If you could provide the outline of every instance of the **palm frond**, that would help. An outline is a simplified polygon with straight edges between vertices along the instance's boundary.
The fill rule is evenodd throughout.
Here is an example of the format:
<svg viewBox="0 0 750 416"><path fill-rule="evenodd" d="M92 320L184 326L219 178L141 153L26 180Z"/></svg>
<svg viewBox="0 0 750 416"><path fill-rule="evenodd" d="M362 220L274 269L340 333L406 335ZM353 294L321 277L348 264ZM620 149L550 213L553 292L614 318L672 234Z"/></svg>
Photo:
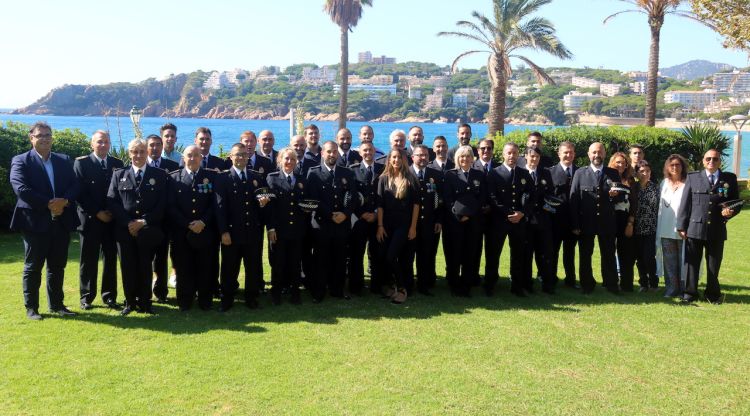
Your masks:
<svg viewBox="0 0 750 416"><path fill-rule="evenodd" d="M470 50L472 51L467 51L460 54L460 55L455 58L451 65L451 72L454 73L456 72L456 68L459 61L463 58L469 55L477 53L490 53L489 51L483 50Z"/></svg>
<svg viewBox="0 0 750 416"><path fill-rule="evenodd" d="M628 13L637 13L648 14L642 10L638 9L630 9L628 10L624 10L610 15L603 20L603 24L605 24L606 25L608 21L612 19L621 14Z"/></svg>
<svg viewBox="0 0 750 416"><path fill-rule="evenodd" d="M555 85L554 81L544 70L544 69L537 65L529 59L523 56L517 55L510 55L509 57L517 58L525 62L529 66L536 78L538 82L542 85Z"/></svg>
<svg viewBox="0 0 750 416"><path fill-rule="evenodd" d="M455 24L460 27L465 27L473 30L474 31L483 38L484 38L486 42L490 43L493 42L481 28L474 23L469 21L459 21Z"/></svg>
<svg viewBox="0 0 750 416"><path fill-rule="evenodd" d="M489 43L489 42L474 35L463 32L445 31L437 32L437 36L451 36L464 38L474 40L483 44L489 48L494 50L493 44Z"/></svg>

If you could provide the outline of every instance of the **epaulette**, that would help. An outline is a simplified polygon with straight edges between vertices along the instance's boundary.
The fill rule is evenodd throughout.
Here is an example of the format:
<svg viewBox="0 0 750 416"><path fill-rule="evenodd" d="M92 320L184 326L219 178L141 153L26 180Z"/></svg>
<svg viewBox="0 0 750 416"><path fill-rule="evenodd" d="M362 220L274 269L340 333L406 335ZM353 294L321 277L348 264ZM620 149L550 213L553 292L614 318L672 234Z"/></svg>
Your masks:
<svg viewBox="0 0 750 416"><path fill-rule="evenodd" d="M131 167L129 166L125 166L120 168L116 168L112 171L115 172L116 172L128 169Z"/></svg>
<svg viewBox="0 0 750 416"><path fill-rule="evenodd" d="M309 168L310 171L315 170L321 170L321 166L319 165L315 166Z"/></svg>
<svg viewBox="0 0 750 416"><path fill-rule="evenodd" d="M169 175L171 175L179 172L184 169L182 168L177 168L179 169L169 172Z"/></svg>
<svg viewBox="0 0 750 416"><path fill-rule="evenodd" d="M112 159L115 160L122 162L122 160L116 157L109 155L107 157Z"/></svg>
<svg viewBox="0 0 750 416"><path fill-rule="evenodd" d="M83 160L88 158L90 156L88 155L84 155L82 156L76 157L75 160Z"/></svg>
<svg viewBox="0 0 750 416"><path fill-rule="evenodd" d="M268 174L270 175L267 176L278 176L282 173L279 171L274 171ZM294 174L293 172L292 174Z"/></svg>
<svg viewBox="0 0 750 416"><path fill-rule="evenodd" d="M359 168L361 166L361 162L356 162L352 164L348 167L351 169Z"/></svg>

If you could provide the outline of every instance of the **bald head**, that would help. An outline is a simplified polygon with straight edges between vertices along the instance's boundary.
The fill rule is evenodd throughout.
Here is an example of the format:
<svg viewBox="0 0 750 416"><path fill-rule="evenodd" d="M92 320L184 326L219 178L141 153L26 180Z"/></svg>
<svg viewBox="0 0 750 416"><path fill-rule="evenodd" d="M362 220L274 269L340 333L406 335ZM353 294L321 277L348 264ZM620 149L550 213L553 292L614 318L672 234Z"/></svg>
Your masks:
<svg viewBox="0 0 750 416"><path fill-rule="evenodd" d="M592 164L597 168L602 166L603 161L606 156L606 151L603 144L600 142L593 142L589 147L588 152L588 156Z"/></svg>

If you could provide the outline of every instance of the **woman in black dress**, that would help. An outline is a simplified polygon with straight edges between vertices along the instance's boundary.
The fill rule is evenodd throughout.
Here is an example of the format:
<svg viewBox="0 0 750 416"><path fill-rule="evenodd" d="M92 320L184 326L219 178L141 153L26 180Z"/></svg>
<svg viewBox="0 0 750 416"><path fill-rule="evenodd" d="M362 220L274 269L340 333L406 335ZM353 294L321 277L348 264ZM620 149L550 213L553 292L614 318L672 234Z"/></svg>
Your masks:
<svg viewBox="0 0 750 416"><path fill-rule="evenodd" d="M660 194L659 188L651 178L651 165L645 160L640 160L636 166L640 189L638 196L638 204L635 217L634 232L634 239L636 250L636 258L639 275L640 292L653 291L658 290L658 277L656 273L656 236Z"/></svg>
<svg viewBox="0 0 750 416"><path fill-rule="evenodd" d="M628 156L622 152L615 152L609 160L609 167L617 170L622 184L630 188L630 193L621 193L615 198L616 239L616 251L620 281L620 289L625 292L633 292L635 257L635 249L633 235L637 198L639 188L638 183L634 177L634 173Z"/></svg>
<svg viewBox="0 0 750 416"><path fill-rule="evenodd" d="M416 181L409 169L405 152L398 149L392 149L388 154L384 171L378 181L378 206L377 215L378 227L376 237L381 244L381 253L385 263L384 283L391 284L385 290L384 294L388 295L393 303L402 303L407 299L406 282L412 266L410 262L410 242L416 238L416 230L419 207L417 199L418 193Z"/></svg>

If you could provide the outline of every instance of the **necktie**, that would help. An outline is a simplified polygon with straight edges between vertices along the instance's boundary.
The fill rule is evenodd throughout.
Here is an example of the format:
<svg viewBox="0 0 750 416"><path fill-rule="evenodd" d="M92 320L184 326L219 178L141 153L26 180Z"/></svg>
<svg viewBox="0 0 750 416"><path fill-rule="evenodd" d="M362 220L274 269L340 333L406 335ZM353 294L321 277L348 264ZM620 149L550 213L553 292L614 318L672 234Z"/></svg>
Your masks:
<svg viewBox="0 0 750 416"><path fill-rule="evenodd" d="M537 180L536 172L535 171L531 171L531 176L534 183L536 184Z"/></svg>
<svg viewBox="0 0 750 416"><path fill-rule="evenodd" d="M287 181L290 186L292 185L292 176L290 175L287 176Z"/></svg>
<svg viewBox="0 0 750 416"><path fill-rule="evenodd" d="M710 182L711 186L714 186L716 182L716 178L714 174L711 174L710 177Z"/></svg>
<svg viewBox="0 0 750 416"><path fill-rule="evenodd" d="M248 169L253 170L254 170L254 166L251 159L250 161L249 159L248 164Z"/></svg>
<svg viewBox="0 0 750 416"><path fill-rule="evenodd" d="M191 181L191 183L194 182L195 176L194 178L194 174L193 172L189 172L189 178Z"/></svg>
<svg viewBox="0 0 750 416"><path fill-rule="evenodd" d="M203 168L207 168L208 158L208 156L204 156L201 163L201 167Z"/></svg>
<svg viewBox="0 0 750 416"><path fill-rule="evenodd" d="M462 172L463 174L464 179L468 182L469 178L469 174L466 170L466 172Z"/></svg>
<svg viewBox="0 0 750 416"><path fill-rule="evenodd" d="M142 170L138 170L138 171L135 178L136 184L138 186L140 186L142 179Z"/></svg>
<svg viewBox="0 0 750 416"><path fill-rule="evenodd" d="M602 170L598 170L596 171L597 173L597 181L601 181L602 175Z"/></svg>
<svg viewBox="0 0 750 416"><path fill-rule="evenodd" d="M420 180L424 180L424 174L423 170L420 169L418 175Z"/></svg>
<svg viewBox="0 0 750 416"><path fill-rule="evenodd" d="M571 168L569 167L567 167L566 170L567 177L570 178L572 177Z"/></svg>
<svg viewBox="0 0 750 416"><path fill-rule="evenodd" d="M159 161L155 159L153 160L152 161L152 167L157 168L159 167Z"/></svg>
<svg viewBox="0 0 750 416"><path fill-rule="evenodd" d="M366 169L365 179L368 184L372 182L373 177L372 166L368 166Z"/></svg>
<svg viewBox="0 0 750 416"><path fill-rule="evenodd" d="M104 160L101 160L100 162L101 168L102 170L106 170L106 164Z"/></svg>
<svg viewBox="0 0 750 416"><path fill-rule="evenodd" d="M486 163L485 166L485 170L488 174L490 170L490 163Z"/></svg>
<svg viewBox="0 0 750 416"><path fill-rule="evenodd" d="M247 181L246 180L245 170L244 172L244 170L240 172L240 177L243 182Z"/></svg>

